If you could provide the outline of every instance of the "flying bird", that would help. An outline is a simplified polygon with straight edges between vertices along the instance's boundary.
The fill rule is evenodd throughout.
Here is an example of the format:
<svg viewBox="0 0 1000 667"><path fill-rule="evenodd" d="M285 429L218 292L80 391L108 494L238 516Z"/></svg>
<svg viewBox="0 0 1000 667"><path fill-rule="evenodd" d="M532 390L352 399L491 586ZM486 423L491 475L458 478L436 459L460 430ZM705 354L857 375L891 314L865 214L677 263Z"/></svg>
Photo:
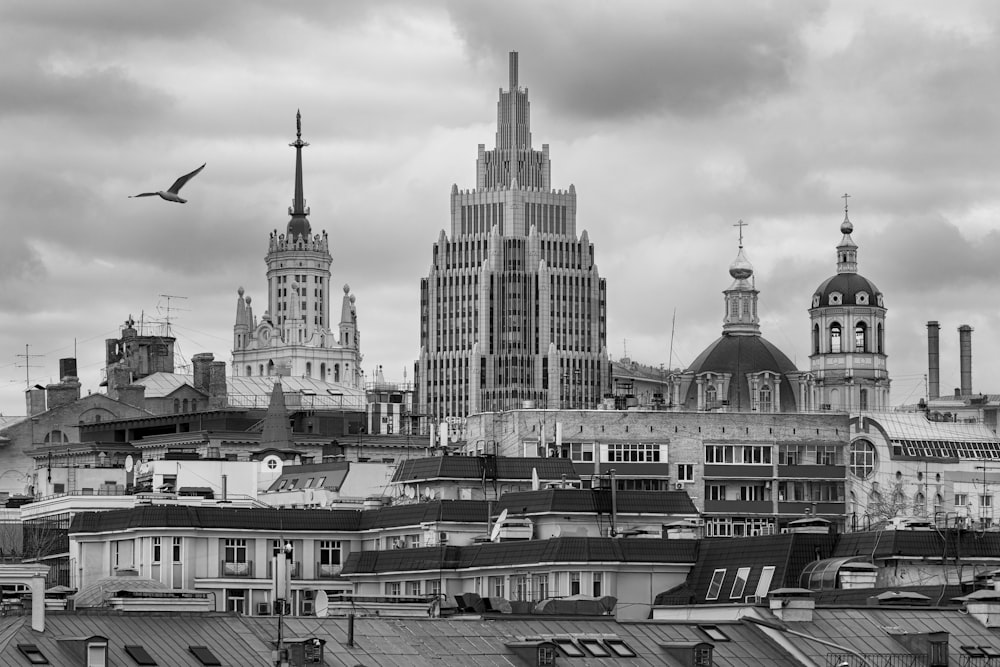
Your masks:
<svg viewBox="0 0 1000 667"><path fill-rule="evenodd" d="M178 178L168 190L164 191L148 192L130 196L129 198L137 197L158 196L165 200L183 204L188 201L180 197L178 194L181 189L187 182L201 171L207 165L203 165L191 172Z"/></svg>

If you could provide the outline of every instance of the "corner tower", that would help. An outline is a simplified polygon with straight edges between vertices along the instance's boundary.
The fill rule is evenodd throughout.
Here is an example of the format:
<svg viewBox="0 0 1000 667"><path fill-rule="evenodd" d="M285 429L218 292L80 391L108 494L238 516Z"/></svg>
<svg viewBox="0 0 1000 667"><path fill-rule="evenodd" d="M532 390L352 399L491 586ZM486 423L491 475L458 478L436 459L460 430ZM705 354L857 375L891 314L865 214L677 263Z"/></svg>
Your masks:
<svg viewBox="0 0 1000 667"><path fill-rule="evenodd" d="M543 408L593 408L610 388L610 369L606 348L606 286L599 274L587 233L576 234L576 188L552 189L548 144L535 151L531 140L528 90L518 85L518 53L509 54L509 89L498 92L496 147L489 151L479 144L476 165L476 190L460 190L453 184L451 194L451 237L442 230L433 248L430 275L421 281L420 357L416 364L417 400L423 412L434 419L532 406Z"/></svg>
<svg viewBox="0 0 1000 667"><path fill-rule="evenodd" d="M345 285L340 321L331 329L330 303L332 258L326 231L313 236L304 194L302 152L309 144L302 140L301 113L296 114L296 140L289 145L296 151L293 201L288 210L290 218L282 235L276 230L271 233L266 257L268 293L268 307L259 322L253 315L250 297L239 287L234 334L232 376L285 375L312 378L359 388L362 383L360 368L361 357L354 297Z"/></svg>
<svg viewBox="0 0 1000 667"><path fill-rule="evenodd" d="M853 225L849 219L845 193L845 217L839 228L843 236L837 248L837 273L822 283L814 292L809 310L811 327L811 369L817 382L821 406L834 410L850 412L888 409L890 382L887 370L887 356L885 348L885 308L883 295L873 283L858 273L858 247L852 239Z"/></svg>

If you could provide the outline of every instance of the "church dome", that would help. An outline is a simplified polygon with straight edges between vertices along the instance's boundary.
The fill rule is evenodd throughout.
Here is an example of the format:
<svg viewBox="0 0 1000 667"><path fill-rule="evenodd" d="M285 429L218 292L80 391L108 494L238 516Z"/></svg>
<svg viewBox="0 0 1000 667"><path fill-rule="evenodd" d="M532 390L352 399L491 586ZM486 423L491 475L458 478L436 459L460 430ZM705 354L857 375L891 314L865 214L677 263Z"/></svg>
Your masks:
<svg viewBox="0 0 1000 667"><path fill-rule="evenodd" d="M840 273L827 279L814 291L812 307L838 307L842 305L882 305L882 293L870 280L856 273Z"/></svg>
<svg viewBox="0 0 1000 667"><path fill-rule="evenodd" d="M725 397L718 397L729 401L730 409L737 411L748 411L752 403L747 375L767 371L780 374L780 412L796 412L796 405L792 388L786 375L797 372L795 365L781 350L761 336L724 335L713 342L696 358L687 371L696 375L709 372L730 374L729 394ZM697 405L697 385L692 382L684 399L685 406Z"/></svg>

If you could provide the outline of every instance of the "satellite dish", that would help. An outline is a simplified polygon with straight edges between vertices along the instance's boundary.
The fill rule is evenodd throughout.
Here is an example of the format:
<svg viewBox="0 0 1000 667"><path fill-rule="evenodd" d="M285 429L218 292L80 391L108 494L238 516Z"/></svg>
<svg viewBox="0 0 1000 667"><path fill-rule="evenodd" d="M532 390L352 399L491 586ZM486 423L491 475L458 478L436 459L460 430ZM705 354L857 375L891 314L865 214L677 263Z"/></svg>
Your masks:
<svg viewBox="0 0 1000 667"><path fill-rule="evenodd" d="M131 473L134 468L134 460L131 454L125 458L124 466L126 473Z"/></svg>
<svg viewBox="0 0 1000 667"><path fill-rule="evenodd" d="M537 468L532 468L532 490L536 491L540 489L540 481L538 473Z"/></svg>
<svg viewBox="0 0 1000 667"><path fill-rule="evenodd" d="M506 508L501 511L496 521L497 524L501 524L507 519L508 515L508 511Z"/></svg>
<svg viewBox="0 0 1000 667"><path fill-rule="evenodd" d="M497 542L498 540L500 531L502 527L502 522L496 522L493 527L491 532L490 539L491 542Z"/></svg>
<svg viewBox="0 0 1000 667"><path fill-rule="evenodd" d="M406 497L411 499L416 496L416 492L415 488L411 485L405 485L404 488L404 493Z"/></svg>
<svg viewBox="0 0 1000 667"><path fill-rule="evenodd" d="M327 593L323 590L319 590L315 593L314 600L314 607L316 616L322 618L327 617L329 610L329 603Z"/></svg>

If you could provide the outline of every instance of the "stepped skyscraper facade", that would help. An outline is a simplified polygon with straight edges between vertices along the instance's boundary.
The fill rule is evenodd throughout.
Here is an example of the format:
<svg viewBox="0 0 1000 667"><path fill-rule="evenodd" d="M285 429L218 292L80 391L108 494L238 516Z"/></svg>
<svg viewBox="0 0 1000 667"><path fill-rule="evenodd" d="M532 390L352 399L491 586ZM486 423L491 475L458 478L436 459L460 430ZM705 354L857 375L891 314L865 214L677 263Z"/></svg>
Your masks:
<svg viewBox="0 0 1000 667"><path fill-rule="evenodd" d="M534 406L540 408L593 408L610 389L611 381L606 339L606 286L597 269L594 249L585 230L577 236L575 187L552 189L548 144L535 151L531 141L528 89L518 86L518 54L512 51L509 62L510 90L499 90L496 147L489 151L480 143L476 166L476 189L460 190L454 184L451 194L451 235L442 230L433 248L431 271L421 283L421 350L416 371L418 401L429 418L435 419Z"/></svg>

